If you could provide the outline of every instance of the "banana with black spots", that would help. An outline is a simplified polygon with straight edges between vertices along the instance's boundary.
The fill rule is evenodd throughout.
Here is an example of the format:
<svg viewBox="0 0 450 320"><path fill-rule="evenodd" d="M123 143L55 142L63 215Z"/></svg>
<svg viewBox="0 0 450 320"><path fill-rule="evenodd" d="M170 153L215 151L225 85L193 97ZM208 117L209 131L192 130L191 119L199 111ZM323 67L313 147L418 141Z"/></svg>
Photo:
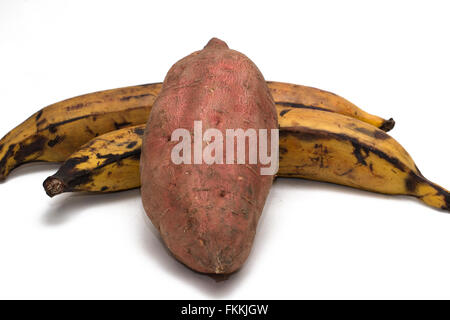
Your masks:
<svg viewBox="0 0 450 320"><path fill-rule="evenodd" d="M340 114L357 119L372 125L386 132L392 130L395 125L395 121L391 118L387 120L377 116L368 113L342 97L333 93L323 90L306 86L287 83L267 81L267 83L273 97L278 107L285 106L291 108L309 109L332 112Z"/></svg>
<svg viewBox="0 0 450 320"><path fill-rule="evenodd" d="M66 160L57 173L52 176L47 178L44 182L44 187L48 195L52 197L57 194L70 191L111 192L136 188L140 186L139 163L141 151L142 139L146 125L137 126L114 131L107 133L92 140L83 146Z"/></svg>
<svg viewBox="0 0 450 320"><path fill-rule="evenodd" d="M276 176L308 179L333 183L384 194L407 195L416 197L433 207L450 211L450 195L448 191L424 178L407 152L399 143L383 131L362 121L339 114L310 109L284 109L279 111L280 136L279 145L279 170ZM71 156L61 167L56 174L46 179L43 186L49 196L72 191L106 192L123 190L139 187L139 154L145 125L120 130L108 133L93 140Z"/></svg>
<svg viewBox="0 0 450 320"><path fill-rule="evenodd" d="M96 92L76 97L59 102L44 108L19 125L0 140L0 180L4 180L10 171L22 164L35 161L59 162L63 161L85 143L98 136L111 131L140 124L146 123L149 113L154 102L161 89L162 83L154 83ZM329 92L305 86L276 82L268 82L269 87L280 110L295 109L312 109L339 113L353 117L382 128L386 131L392 129L394 123L393 119L386 120L367 113L345 99Z"/></svg>
<svg viewBox="0 0 450 320"><path fill-rule="evenodd" d="M449 191L428 180L421 174L410 155L399 143L386 133L361 121L340 115L308 110L292 110L279 117L280 131L279 150L280 164L277 176L300 178L334 183L374 192L385 194L414 196L433 207L450 211L450 195Z"/></svg>
<svg viewBox="0 0 450 320"><path fill-rule="evenodd" d="M44 108L30 117L0 140L0 180L4 179L15 167L28 162L37 161L58 162L63 161L81 146L96 137L105 133L122 128L145 123L148 117L151 107L159 92L161 85L157 84L144 85L103 91L80 96L59 102Z"/></svg>

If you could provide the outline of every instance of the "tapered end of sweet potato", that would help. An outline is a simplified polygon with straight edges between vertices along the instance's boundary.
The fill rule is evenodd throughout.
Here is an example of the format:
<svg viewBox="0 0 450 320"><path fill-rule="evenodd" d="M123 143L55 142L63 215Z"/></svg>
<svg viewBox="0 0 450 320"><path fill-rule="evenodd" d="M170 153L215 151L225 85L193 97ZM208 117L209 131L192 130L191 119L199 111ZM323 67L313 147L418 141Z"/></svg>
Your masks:
<svg viewBox="0 0 450 320"><path fill-rule="evenodd" d="M172 239L168 239L163 236L163 240L177 259L191 269L203 274L220 276L225 276L234 273L242 267L248 257L250 250L248 243L253 241L253 239L241 242L230 239L226 239L226 243L216 244L207 242L215 242L214 239L208 241L206 238L179 244ZM208 234L215 236L215 233Z"/></svg>
<svg viewBox="0 0 450 320"><path fill-rule="evenodd" d="M212 38L207 44L204 48L205 49L229 49L228 45L223 41L217 38Z"/></svg>

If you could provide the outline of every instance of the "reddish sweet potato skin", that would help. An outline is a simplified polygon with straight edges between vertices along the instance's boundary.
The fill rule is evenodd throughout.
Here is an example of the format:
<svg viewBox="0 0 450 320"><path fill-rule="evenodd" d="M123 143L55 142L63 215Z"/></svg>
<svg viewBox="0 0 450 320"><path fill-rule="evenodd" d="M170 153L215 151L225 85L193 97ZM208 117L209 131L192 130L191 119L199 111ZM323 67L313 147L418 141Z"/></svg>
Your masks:
<svg viewBox="0 0 450 320"><path fill-rule="evenodd" d="M274 129L278 127L275 106L270 92L260 71L245 55L230 49L223 41L213 38L203 50L195 52L179 61L170 69L164 81L162 90L155 102L148 122L143 144L141 160L141 190L144 209L169 249L177 259L192 269L202 273L229 274L240 268L250 253L258 222L274 177L260 174L261 164L174 164L171 160L171 150L179 142L170 140L172 132L179 128L185 128L193 134L194 120L202 120L203 132L209 128L218 128L225 135L225 129L249 128L260 129ZM224 145L224 159L227 150Z"/></svg>

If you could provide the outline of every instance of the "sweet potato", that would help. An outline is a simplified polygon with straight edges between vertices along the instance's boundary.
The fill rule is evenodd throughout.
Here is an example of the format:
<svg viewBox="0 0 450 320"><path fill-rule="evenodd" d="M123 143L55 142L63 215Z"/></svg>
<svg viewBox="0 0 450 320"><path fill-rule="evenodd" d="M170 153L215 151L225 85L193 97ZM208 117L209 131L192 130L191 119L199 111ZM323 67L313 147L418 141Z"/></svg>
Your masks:
<svg viewBox="0 0 450 320"><path fill-rule="evenodd" d="M244 55L228 48L225 42L212 38L203 50L197 51L177 62L169 71L164 81L161 93L157 98L150 115L144 136L141 161L141 189L144 208L155 227L159 230L163 240L175 257L190 268L202 273L230 274L240 268L250 253L258 222L273 180L273 175L261 175L260 170L264 166L259 161L255 164L220 163L206 164L175 164L171 159L171 151L178 141L172 141L172 134L176 129L185 128L193 135L195 121L202 121L203 131L209 128L216 128L225 134L226 129L267 129L269 137L271 130L278 127L274 102L262 75L253 62ZM223 160L230 150L223 148ZM191 151L196 147L191 141ZM208 144L204 140L202 148ZM236 151L236 139L233 145Z"/></svg>

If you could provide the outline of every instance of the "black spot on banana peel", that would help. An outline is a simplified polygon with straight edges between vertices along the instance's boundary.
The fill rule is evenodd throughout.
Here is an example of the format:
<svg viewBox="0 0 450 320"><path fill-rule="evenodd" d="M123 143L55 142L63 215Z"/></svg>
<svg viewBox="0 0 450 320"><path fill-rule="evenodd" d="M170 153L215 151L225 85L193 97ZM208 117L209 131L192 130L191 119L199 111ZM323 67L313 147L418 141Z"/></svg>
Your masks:
<svg viewBox="0 0 450 320"><path fill-rule="evenodd" d="M145 127L138 127L140 126L134 128L134 133L135 133L140 136L143 137L143 136L145 132Z"/></svg>
<svg viewBox="0 0 450 320"><path fill-rule="evenodd" d="M27 141L23 143L20 143L18 148L14 155L14 159L18 162L23 162L27 157L35 155L40 155L47 139L45 137L37 135L28 141Z"/></svg>
<svg viewBox="0 0 450 320"><path fill-rule="evenodd" d="M130 149L136 146L137 142L138 141L132 141L134 142L130 142L127 146L127 149Z"/></svg>
<svg viewBox="0 0 450 320"><path fill-rule="evenodd" d="M122 101L127 101L131 99L138 99L149 96L151 94L139 94L141 95L136 95L126 96L119 99Z"/></svg>
<svg viewBox="0 0 450 320"><path fill-rule="evenodd" d="M412 173L411 172L405 180L405 184L407 191L413 193L416 191L418 184L420 184L423 180L416 175Z"/></svg>
<svg viewBox="0 0 450 320"><path fill-rule="evenodd" d="M356 159L357 159L357 163L367 166L367 164L365 160L368 157L369 153L368 149L364 146L359 145L358 143L352 142L353 148L354 148L353 153ZM364 155L363 156L363 151L366 154Z"/></svg>
<svg viewBox="0 0 450 320"><path fill-rule="evenodd" d="M276 102L276 105L286 107L294 108L309 109L323 111L329 112L333 112L334 111L325 108L308 105L301 104L299 103L281 102Z"/></svg>
<svg viewBox="0 0 450 320"><path fill-rule="evenodd" d="M5 179L9 171L17 167L19 163L23 163L28 159L36 159L42 154L42 150L44 145L47 141L45 137L38 135L17 144L13 144L9 145L8 149L0 160L0 181ZM11 163L8 168L8 162Z"/></svg>
<svg viewBox="0 0 450 320"><path fill-rule="evenodd" d="M280 117L284 116L285 114L291 110L292 109L287 109L280 111L279 114Z"/></svg>
<svg viewBox="0 0 450 320"><path fill-rule="evenodd" d="M378 139L382 140L391 138L390 137L390 136L383 131L379 130L367 129L369 128L354 127L355 130L372 137Z"/></svg>
<svg viewBox="0 0 450 320"><path fill-rule="evenodd" d="M41 117L43 113L43 110L41 110L38 112L37 113L35 117L36 122L38 122Z"/></svg>
<svg viewBox="0 0 450 320"><path fill-rule="evenodd" d="M90 117L92 115L84 115L82 116L76 117L61 121L48 124L47 126L40 129L40 131L43 131L48 130L52 133L56 133L58 131L58 127L60 127L66 124L77 121L85 119ZM45 119L43 119L41 123L40 121L38 124L38 127L42 125L48 121Z"/></svg>
<svg viewBox="0 0 450 320"><path fill-rule="evenodd" d="M71 111L81 109L87 105L83 103L79 103L71 106L66 107L67 112L68 111Z"/></svg>
<svg viewBox="0 0 450 320"><path fill-rule="evenodd" d="M96 92L72 98L56 103L37 112L13 130L0 140L0 179L5 178L12 169L24 163L34 161L60 162L65 159L82 145L95 137L120 128L145 123L147 119L153 103L161 88L161 83L154 83ZM394 122L390 120L385 120L377 116L369 114L343 98L329 92L314 88L286 83L274 82L267 82L275 101L279 101L279 110L299 109L310 109L327 111L342 114L359 119L387 131L392 128ZM37 136L43 136L47 143L43 143L41 152L35 152L33 156L22 157L22 163L14 159L14 155L17 150L13 145L27 144L25 140L33 140ZM64 137L64 141L55 140L57 136ZM288 111L284 111L282 116L286 116Z"/></svg>
<svg viewBox="0 0 450 320"><path fill-rule="evenodd" d="M59 143L61 143L63 141L65 137L64 136L60 136L58 135L53 139L48 141L47 143L49 147L53 147Z"/></svg>
<svg viewBox="0 0 450 320"><path fill-rule="evenodd" d="M128 127L132 125L133 125L133 123L126 121L125 121L118 123L119 122L114 122L115 129L118 130L122 128Z"/></svg>
<svg viewBox="0 0 450 320"><path fill-rule="evenodd" d="M379 130L375 130L373 133L374 138L382 140L387 139L388 139L391 137L383 131Z"/></svg>

